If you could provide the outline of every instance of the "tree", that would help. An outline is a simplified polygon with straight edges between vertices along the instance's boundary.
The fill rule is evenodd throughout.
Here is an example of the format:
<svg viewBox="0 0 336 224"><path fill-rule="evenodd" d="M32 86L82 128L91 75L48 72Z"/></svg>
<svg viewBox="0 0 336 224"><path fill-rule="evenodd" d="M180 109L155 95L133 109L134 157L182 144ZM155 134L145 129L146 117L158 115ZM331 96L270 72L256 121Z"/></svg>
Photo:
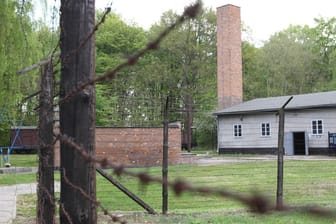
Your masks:
<svg viewBox="0 0 336 224"><path fill-rule="evenodd" d="M185 23L174 31L161 45L161 47L155 54L161 61L160 66L152 69L161 81L162 85L168 86L165 89L169 90L169 94L171 94L177 98L178 105L177 109L182 110L184 119L184 134L189 152L191 148L191 140L193 121L195 119L206 119L207 113L215 108L216 96L215 90L216 82L216 41L215 37L216 31L216 17L214 12L209 9L205 9L198 17ZM151 29L152 35L156 35L158 31L169 25L176 20L177 15L171 11L167 11L161 18L161 22ZM199 130L200 134L203 131Z"/></svg>
<svg viewBox="0 0 336 224"><path fill-rule="evenodd" d="M134 100L135 94L134 90L138 84L137 82L140 68L143 64L141 59L138 65L126 69L122 71L112 80L107 83L101 83L97 84L97 125L102 126L109 126L113 125L122 126L129 126L135 123L141 123L135 119L138 119L137 106L138 106ZM96 42L97 52L97 66L96 64L97 75L102 74L107 71L116 66L124 60L126 56L131 54L145 45L146 41L146 34L143 29L133 25L129 25L122 21L118 15L111 13L107 17L103 26L102 26L97 34ZM99 18L101 13L97 13ZM137 98L139 98L137 93Z"/></svg>
<svg viewBox="0 0 336 224"><path fill-rule="evenodd" d="M249 100L254 98L261 97L260 93L260 82L261 84L260 76L257 70L258 69L258 65L257 60L259 56L260 52L260 49L256 48L254 45L246 41L242 41L242 58L243 80L243 94L244 100Z"/></svg>
<svg viewBox="0 0 336 224"><path fill-rule="evenodd" d="M336 83L336 39L336 17L331 18L327 19L321 17L315 19L316 25L312 30L312 40L314 41L313 52L319 56L314 62L317 69L317 74L322 78L322 82L320 88L324 90L334 89L336 87L335 83ZM324 85L325 81L328 84Z"/></svg>
<svg viewBox="0 0 336 224"><path fill-rule="evenodd" d="M275 34L259 49L253 49L250 45L243 44L244 80L244 89L249 97L259 97L305 93L329 90L333 90L335 86L336 56L335 46L336 38L336 18L326 19L320 18L316 20L316 27L300 26L291 25L286 29ZM247 64L246 63L249 55L254 55L252 60Z"/></svg>
<svg viewBox="0 0 336 224"><path fill-rule="evenodd" d="M38 86L38 75L32 72L25 76L18 76L17 71L37 61L42 57L41 50L38 40L36 39L34 27L29 14L32 9L31 1L24 1L19 4L18 1L10 0L5 1L0 1L0 13L1 19L0 24L1 28L0 33L0 81L2 85L0 92L0 107L2 112L6 114L10 114L10 120L14 120L14 123L1 123L1 131L6 133L11 125L19 125L18 120L23 120L21 123L31 125L36 124L37 117L25 111L37 106L30 103L22 104L22 99L26 96L30 94L31 89ZM7 143L6 140L9 139L8 135L2 133L1 136L5 136L5 139L1 139L2 144Z"/></svg>
<svg viewBox="0 0 336 224"><path fill-rule="evenodd" d="M316 81L318 77L313 63L315 56L312 51L312 46L310 41L310 28L298 26L290 26L289 28L273 35L265 45L260 49L260 53L257 60L258 60L257 72L260 77L258 79L258 96L271 96L306 93L313 91L316 86Z"/></svg>

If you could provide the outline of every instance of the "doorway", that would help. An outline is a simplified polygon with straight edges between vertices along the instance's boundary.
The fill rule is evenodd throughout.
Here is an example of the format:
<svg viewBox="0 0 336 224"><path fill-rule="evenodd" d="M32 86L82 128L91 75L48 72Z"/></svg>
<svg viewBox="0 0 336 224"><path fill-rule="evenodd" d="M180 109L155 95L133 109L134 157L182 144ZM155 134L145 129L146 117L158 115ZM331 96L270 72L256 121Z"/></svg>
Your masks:
<svg viewBox="0 0 336 224"><path fill-rule="evenodd" d="M305 151L306 146L305 137L305 132L294 132L293 135L293 141L294 151L294 155L305 155L306 153L306 149Z"/></svg>

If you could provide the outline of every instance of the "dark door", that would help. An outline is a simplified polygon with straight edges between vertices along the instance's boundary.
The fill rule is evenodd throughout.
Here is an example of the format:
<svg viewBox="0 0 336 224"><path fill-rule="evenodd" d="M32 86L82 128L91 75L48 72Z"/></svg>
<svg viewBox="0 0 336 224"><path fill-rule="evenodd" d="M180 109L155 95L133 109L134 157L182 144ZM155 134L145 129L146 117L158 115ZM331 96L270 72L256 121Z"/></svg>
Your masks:
<svg viewBox="0 0 336 224"><path fill-rule="evenodd" d="M303 132L294 132L293 135L293 141L294 151L294 155L305 155L305 133Z"/></svg>

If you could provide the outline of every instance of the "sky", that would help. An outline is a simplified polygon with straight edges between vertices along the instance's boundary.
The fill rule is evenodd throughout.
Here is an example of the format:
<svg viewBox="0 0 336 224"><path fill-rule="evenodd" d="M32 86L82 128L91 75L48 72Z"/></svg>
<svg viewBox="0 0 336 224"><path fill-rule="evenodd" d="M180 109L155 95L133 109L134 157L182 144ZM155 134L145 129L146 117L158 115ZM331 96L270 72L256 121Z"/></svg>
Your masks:
<svg viewBox="0 0 336 224"><path fill-rule="evenodd" d="M216 10L216 8L227 4L232 4L241 7L241 19L252 31L251 36L256 43L266 40L273 34L287 28L290 24L295 25L305 25L314 26L314 18L322 17L327 18L336 17L336 0L246 0L203 0L204 6ZM145 29L149 29L152 24L159 22L161 14L170 9L178 13L182 13L185 7L194 2L193 0L96 0L96 7L103 9L112 2L112 11L120 15L127 22L134 22Z"/></svg>

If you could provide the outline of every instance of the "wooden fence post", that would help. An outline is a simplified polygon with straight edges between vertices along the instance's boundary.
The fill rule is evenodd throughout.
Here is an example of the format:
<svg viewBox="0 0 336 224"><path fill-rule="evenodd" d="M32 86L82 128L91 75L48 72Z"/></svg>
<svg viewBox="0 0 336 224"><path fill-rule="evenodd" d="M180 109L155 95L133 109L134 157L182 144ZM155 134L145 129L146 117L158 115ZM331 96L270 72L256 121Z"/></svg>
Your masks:
<svg viewBox="0 0 336 224"><path fill-rule="evenodd" d="M281 210L283 207L283 175L284 159L283 161L284 153L284 128L285 116L284 109L288 103L292 100L293 97L290 97L283 106L279 109L278 113L279 117L279 121L278 140L278 156L277 177L277 186L276 201L276 205L277 209Z"/></svg>
<svg viewBox="0 0 336 224"><path fill-rule="evenodd" d="M40 97L39 120L39 148L38 153L39 159L38 182L38 188L37 223L48 223L52 224L55 223L55 209L54 186L54 150L53 143L54 139L53 134L54 121L53 106L54 86L53 69L52 60L48 64L43 66L41 70L41 88Z"/></svg>
<svg viewBox="0 0 336 224"><path fill-rule="evenodd" d="M69 93L73 93L74 89L79 85L95 78L95 55L94 38L87 39L89 34L93 32L95 28L95 0L77 1L79 0L61 0L61 39L60 43L61 53L60 110L60 130L62 134L68 136L91 156L95 156L95 90L93 84L87 87L66 100L62 101ZM95 163L88 158L85 158L65 142L61 142L61 162L60 167L62 176L61 181L60 223L87 224L93 224L97 223L97 210L95 202L96 200L96 176ZM84 40L87 40L85 44L82 44Z"/></svg>
<svg viewBox="0 0 336 224"><path fill-rule="evenodd" d="M168 115L169 95L166 100L166 103L164 108L163 121L163 152L162 171L162 199L162 212L163 214L167 214L168 208L168 160L168 131L169 133L168 124L169 123L168 116Z"/></svg>

